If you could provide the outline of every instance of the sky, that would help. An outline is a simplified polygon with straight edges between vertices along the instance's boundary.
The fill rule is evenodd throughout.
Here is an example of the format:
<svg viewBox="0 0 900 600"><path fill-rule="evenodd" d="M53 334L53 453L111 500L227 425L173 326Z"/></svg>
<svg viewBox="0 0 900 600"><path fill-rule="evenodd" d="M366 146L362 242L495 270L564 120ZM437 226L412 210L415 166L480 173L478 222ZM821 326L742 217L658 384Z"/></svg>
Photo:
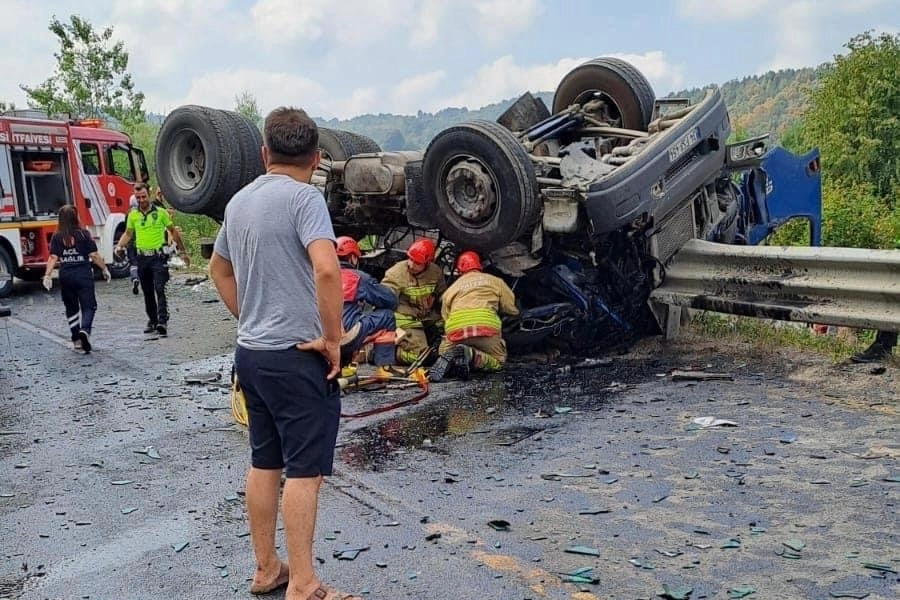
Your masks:
<svg viewBox="0 0 900 600"><path fill-rule="evenodd" d="M130 54L128 68L148 110L162 115L185 103L232 109L240 92L254 95L263 114L280 105L303 106L313 117L346 118L368 113L416 114L451 107L477 108L530 91L553 91L562 77L578 64L600 55L627 59L645 74L657 95L779 69L815 66L832 59L852 36L870 29L894 34L900 32L900 3L895 0L413 0L67 0L0 0L0 100L26 108L26 98L19 85L37 86L54 73L59 40L47 29L53 15L65 22L74 13L90 21L96 31L111 26Z"/></svg>

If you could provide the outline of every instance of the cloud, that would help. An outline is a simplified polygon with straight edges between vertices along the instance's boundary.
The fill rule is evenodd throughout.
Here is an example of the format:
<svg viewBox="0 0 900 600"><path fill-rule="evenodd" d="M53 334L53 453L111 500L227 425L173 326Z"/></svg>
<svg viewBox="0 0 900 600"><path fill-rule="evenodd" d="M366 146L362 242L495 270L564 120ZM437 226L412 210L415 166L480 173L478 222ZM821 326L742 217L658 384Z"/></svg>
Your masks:
<svg viewBox="0 0 900 600"><path fill-rule="evenodd" d="M538 0L476 0L473 7L476 14L480 37L487 42L496 43L504 40L511 36L528 30L544 9Z"/></svg>
<svg viewBox="0 0 900 600"><path fill-rule="evenodd" d="M56 63L52 52L57 48L56 39L44 26L40 30L40 35L29 36L21 34L22 23L37 23L44 20L44 16L33 2L15 0L3 4L3 17L0 21L0 38L7 40L15 40L16 52L10 51L0 52L0 88L3 92L0 96L0 101L12 102L19 108L26 108L26 95L18 87L23 84L34 88L55 73ZM44 22L49 25L49 17ZM27 61L22 57L30 57Z"/></svg>
<svg viewBox="0 0 900 600"><path fill-rule="evenodd" d="M679 15L687 19L705 24L762 21L772 35L766 40L761 40L760 47L763 51L769 51L772 56L757 68L757 73L788 68L795 68L815 65L828 59L824 30L828 24L844 18L872 13L879 7L887 4L887 0L856 0L849 2L842 0L769 0L742 1L730 0L679 0L677 7Z"/></svg>
<svg viewBox="0 0 900 600"><path fill-rule="evenodd" d="M560 80L570 71L593 57L567 57L551 63L523 66L516 64L513 56L507 55L479 68L474 76L465 82L461 90L449 97L432 98L428 110L437 110L449 106L476 109L488 104L520 95L526 91L534 92L555 90ZM644 74L654 87L657 94L677 88L683 82L682 69L668 62L663 52L654 51L643 54L615 54L611 55L630 62Z"/></svg>
<svg viewBox="0 0 900 600"><path fill-rule="evenodd" d="M442 69L406 78L391 88L389 99L389 106L385 109L398 114L415 114L422 106L422 99L429 96L437 87L445 77L446 73Z"/></svg>
<svg viewBox="0 0 900 600"><path fill-rule="evenodd" d="M399 28L407 28L412 21L416 2L412 0L342 0L338 2L307 2L299 3L294 0L258 0L249 10L257 36L266 46L279 46L296 44L307 45L324 40L344 46L358 47L388 38Z"/></svg>
<svg viewBox="0 0 900 600"><path fill-rule="evenodd" d="M774 0L679 0L677 5L678 13L684 17L702 22L739 21L770 12L772 4L777 4Z"/></svg>
<svg viewBox="0 0 900 600"><path fill-rule="evenodd" d="M212 71L193 80L186 95L170 99L166 108L171 109L180 104L199 104L222 109L233 109L235 105L235 96L242 91L248 91L254 95L263 114L276 107L287 104L301 107L316 116L325 104L326 91L320 84L307 78L289 73L246 69Z"/></svg>
<svg viewBox="0 0 900 600"><path fill-rule="evenodd" d="M450 7L449 3L444 0L424 0L414 20L409 39L410 45L415 48L423 48L433 45L439 38L441 25Z"/></svg>

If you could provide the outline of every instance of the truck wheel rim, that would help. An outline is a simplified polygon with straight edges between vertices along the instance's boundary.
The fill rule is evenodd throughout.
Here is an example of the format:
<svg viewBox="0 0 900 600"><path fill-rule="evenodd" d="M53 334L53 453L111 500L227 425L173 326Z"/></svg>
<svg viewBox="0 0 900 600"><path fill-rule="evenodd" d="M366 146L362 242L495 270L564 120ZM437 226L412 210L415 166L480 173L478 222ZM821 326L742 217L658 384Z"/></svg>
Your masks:
<svg viewBox="0 0 900 600"><path fill-rule="evenodd" d="M202 180L206 165L206 154L200 137L192 130L183 130L175 136L172 145L172 150L168 156L171 176L174 184L181 190L190 190L196 188Z"/></svg>
<svg viewBox="0 0 900 600"><path fill-rule="evenodd" d="M496 182L489 168L479 161L471 158L467 158L452 165L447 171L445 182L445 191L449 205L455 214L466 221L477 224L488 222L495 213L498 203Z"/></svg>

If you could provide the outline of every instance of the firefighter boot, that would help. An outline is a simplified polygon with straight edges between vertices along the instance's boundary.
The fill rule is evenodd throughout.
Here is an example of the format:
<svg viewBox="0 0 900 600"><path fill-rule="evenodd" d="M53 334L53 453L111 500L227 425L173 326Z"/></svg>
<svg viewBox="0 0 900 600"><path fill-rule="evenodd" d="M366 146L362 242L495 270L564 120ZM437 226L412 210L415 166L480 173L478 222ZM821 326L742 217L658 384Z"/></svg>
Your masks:
<svg viewBox="0 0 900 600"><path fill-rule="evenodd" d="M440 356L439 357L429 371L428 379L432 382L439 382L452 373L463 379L468 379L469 373L469 369L473 355L472 349L464 345L455 345Z"/></svg>

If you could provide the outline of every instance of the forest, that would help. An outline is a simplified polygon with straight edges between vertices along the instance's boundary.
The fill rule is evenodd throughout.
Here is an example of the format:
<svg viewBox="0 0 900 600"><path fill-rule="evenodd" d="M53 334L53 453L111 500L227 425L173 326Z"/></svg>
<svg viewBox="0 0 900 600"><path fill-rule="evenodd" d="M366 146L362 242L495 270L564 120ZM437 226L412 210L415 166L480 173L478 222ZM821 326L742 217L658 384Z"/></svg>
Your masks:
<svg viewBox="0 0 900 600"><path fill-rule="evenodd" d="M814 68L790 69L737 78L720 85L731 115L733 140L768 133L772 141L798 153L814 147L820 148L823 179L823 241L824 245L878 248L900 248L900 119L900 34L866 32L853 36L832 61ZM56 73L36 86L22 84L30 108L77 117L100 118L119 125L146 154L151 167L155 164L154 149L161 116L148 114L143 108L144 94L136 89L134 77L127 70L129 56L123 42L114 42L111 26L98 31L82 18L72 14L67 21L54 17L48 28L59 40ZM385 150L424 149L435 134L456 123L474 119L495 120L516 98L512 98L477 109L447 108L437 112L412 115L368 114L345 120L317 120L320 126L351 131L371 137ZM188 241L215 230L215 224L204 217L178 215ZM235 99L234 109L259 123L262 117L252 91L243 91ZM771 243L808 244L806 230L797 223L781 229ZM700 99L705 90L698 88L675 92L670 96ZM552 104L552 90L536 93L548 106ZM0 112L10 107L0 97Z"/></svg>

